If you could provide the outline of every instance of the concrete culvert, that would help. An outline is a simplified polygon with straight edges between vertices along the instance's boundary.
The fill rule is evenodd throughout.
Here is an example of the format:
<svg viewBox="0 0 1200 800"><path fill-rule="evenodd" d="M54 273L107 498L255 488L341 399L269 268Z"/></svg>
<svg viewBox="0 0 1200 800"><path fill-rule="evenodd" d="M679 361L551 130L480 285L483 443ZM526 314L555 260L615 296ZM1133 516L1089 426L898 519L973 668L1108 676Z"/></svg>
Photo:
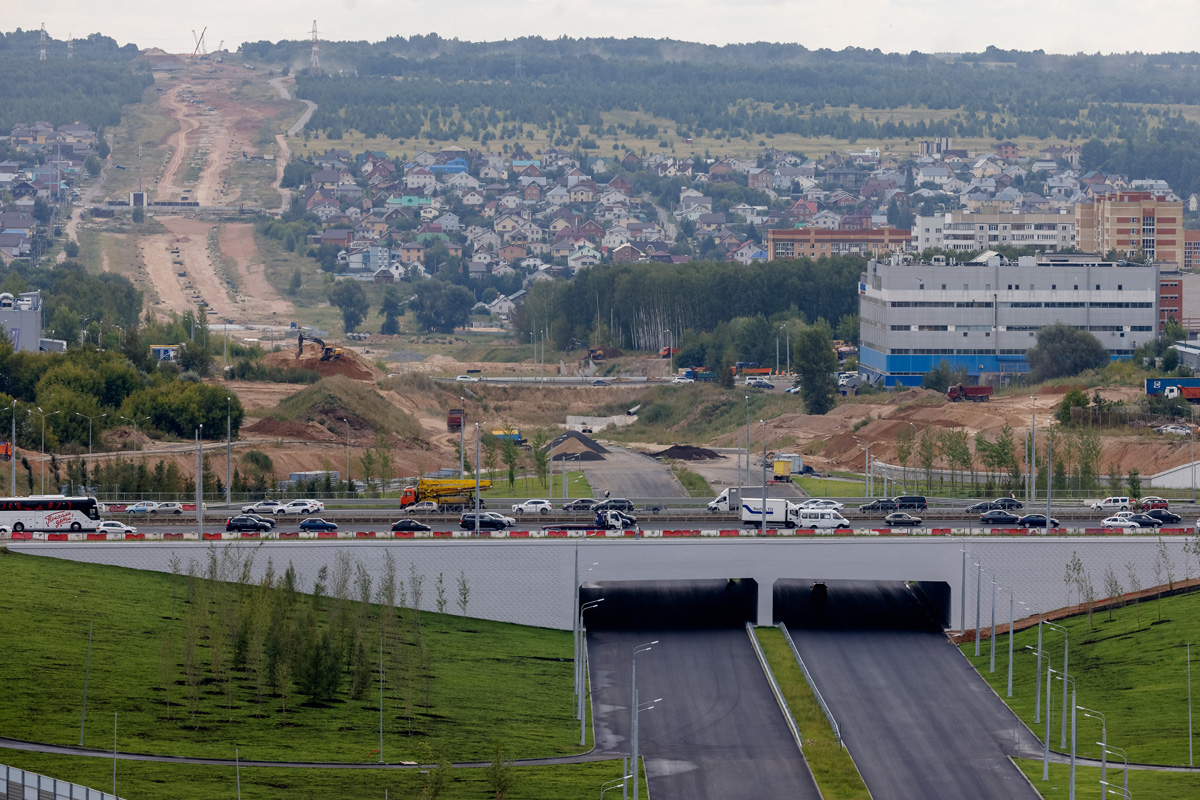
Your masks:
<svg viewBox="0 0 1200 800"><path fill-rule="evenodd" d="M758 583L750 578L683 581L609 582L586 584L580 590L583 604L603 597L603 602L586 612L585 620L589 630L641 630L738 628L755 621L758 592Z"/></svg>

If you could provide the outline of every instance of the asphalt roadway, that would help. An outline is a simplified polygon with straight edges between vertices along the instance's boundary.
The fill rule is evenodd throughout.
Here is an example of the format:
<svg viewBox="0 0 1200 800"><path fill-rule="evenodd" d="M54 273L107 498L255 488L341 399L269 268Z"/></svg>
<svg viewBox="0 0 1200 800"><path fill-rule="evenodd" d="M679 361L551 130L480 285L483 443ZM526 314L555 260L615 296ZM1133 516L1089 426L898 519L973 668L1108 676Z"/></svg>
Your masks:
<svg viewBox="0 0 1200 800"><path fill-rule="evenodd" d="M578 469L583 470L596 498L602 498L606 490L615 498L653 497L658 498L687 497L687 492L667 467L649 456L633 452L611 444L606 444L607 453L602 460L573 462L567 460L568 469Z"/></svg>
<svg viewBox="0 0 1200 800"><path fill-rule="evenodd" d="M592 622L588 634L596 751L617 757L629 754L631 678L631 655L635 646L657 640L652 649L637 656L638 685L642 704L662 698L640 714L640 745L651 796L656 800L726 800L730 798L821 798L818 789L775 701L743 626L714 629L605 629L600 621ZM705 594L697 600L711 605L713 592L722 592L724 582L709 581L676 588L675 592ZM659 589L643 583L642 602L652 607L662 598ZM666 603L683 609L689 605L687 598L673 598ZM617 594L611 584L603 587L606 603Z"/></svg>
<svg viewBox="0 0 1200 800"><path fill-rule="evenodd" d="M1039 799L1039 795L1007 757L1015 751L1029 757L1041 756L1041 744L1014 716L948 640L907 587L898 583L830 582L826 601L812 596L811 583L794 582L781 590L789 609L783 615L799 651L839 725L844 740L875 800L926 800L930 798L971 798L975 800Z"/></svg>

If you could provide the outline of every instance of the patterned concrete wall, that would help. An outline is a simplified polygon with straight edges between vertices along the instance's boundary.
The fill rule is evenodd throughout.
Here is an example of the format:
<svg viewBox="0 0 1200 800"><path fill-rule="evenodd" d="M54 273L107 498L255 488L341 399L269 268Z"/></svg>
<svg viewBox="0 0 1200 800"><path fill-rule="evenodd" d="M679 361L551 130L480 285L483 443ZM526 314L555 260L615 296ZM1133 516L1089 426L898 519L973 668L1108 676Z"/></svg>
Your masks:
<svg viewBox="0 0 1200 800"><path fill-rule="evenodd" d="M1058 609L1067 603L1063 574L1067 563L1077 551L1100 596L1105 567L1111 565L1128 591L1125 563L1133 563L1144 588L1154 585L1157 538L1108 536L1059 538L946 537L665 540L555 541L337 541L238 543L227 545L255 552L256 578L271 559L278 573L292 562L308 590L322 564L332 568L339 550L367 566L376 579L381 575L385 548L393 554L399 578L408 579L411 568L424 577L422 608L434 611L436 576L444 575L450 613L459 613L456 588L459 575L465 575L470 589L468 616L567 630L572 625L572 584L577 556L581 582L753 578L759 585L759 622L771 624L771 588L777 579L944 581L952 588L952 628L959 628L963 549L969 552L965 600L968 627L975 624L976 561L995 573L995 580L1014 589L1016 599L1028 603L1029 613ZM176 553L185 566L192 559L203 565L214 542L13 543L8 547L17 552L166 572ZM1175 579L1200 574L1194 561L1186 571L1183 537L1164 539L1175 565ZM982 589L984 625L990 617L992 573L985 571ZM1007 595L997 595L997 620L1007 620Z"/></svg>

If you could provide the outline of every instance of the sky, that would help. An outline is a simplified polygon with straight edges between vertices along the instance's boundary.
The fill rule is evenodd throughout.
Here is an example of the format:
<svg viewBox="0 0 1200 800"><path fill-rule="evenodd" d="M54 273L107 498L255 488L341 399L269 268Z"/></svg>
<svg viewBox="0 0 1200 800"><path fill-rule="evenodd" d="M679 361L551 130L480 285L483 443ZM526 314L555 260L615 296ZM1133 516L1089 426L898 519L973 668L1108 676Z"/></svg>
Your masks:
<svg viewBox="0 0 1200 800"><path fill-rule="evenodd" d="M993 44L999 48L1063 53L1191 51L1197 49L1196 29L1200 28L1200 4L1193 0L1010 0L1004 4L989 0L835 0L824 2L785 0L693 0L687 3L658 0L612 0L592 4L569 0L455 0L449 5L421 0L290 0L287 4L221 0L196 3L177 0L37 0L7 0L3 29L37 29L43 24L56 40L98 32L119 41L176 52L192 52L193 32L206 27L210 51L223 42L230 51L243 41L309 39L314 18L323 39L379 41L388 36L436 33L443 37L487 42L536 34L547 38L596 36L668 38L716 44L763 41L798 43L810 48L876 47L888 52L978 52Z"/></svg>

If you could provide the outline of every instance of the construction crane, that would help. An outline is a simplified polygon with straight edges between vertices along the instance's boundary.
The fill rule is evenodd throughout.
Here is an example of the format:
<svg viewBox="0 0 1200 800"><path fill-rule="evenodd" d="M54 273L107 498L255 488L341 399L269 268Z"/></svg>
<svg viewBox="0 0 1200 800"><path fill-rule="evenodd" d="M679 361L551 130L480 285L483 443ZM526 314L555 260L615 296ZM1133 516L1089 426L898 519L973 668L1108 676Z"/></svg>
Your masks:
<svg viewBox="0 0 1200 800"><path fill-rule="evenodd" d="M202 57L207 55L203 49L204 37L207 29L205 26L202 30L198 38L193 28L192 31L195 42L195 47L192 56L194 59L199 53Z"/></svg>
<svg viewBox="0 0 1200 800"><path fill-rule="evenodd" d="M321 349L322 354L319 360L321 361L336 360L341 358L344 351L340 348L327 345L322 339L314 336L306 336L302 331L298 335L298 347L296 357L299 360L303 355L304 344L306 339L318 345Z"/></svg>

